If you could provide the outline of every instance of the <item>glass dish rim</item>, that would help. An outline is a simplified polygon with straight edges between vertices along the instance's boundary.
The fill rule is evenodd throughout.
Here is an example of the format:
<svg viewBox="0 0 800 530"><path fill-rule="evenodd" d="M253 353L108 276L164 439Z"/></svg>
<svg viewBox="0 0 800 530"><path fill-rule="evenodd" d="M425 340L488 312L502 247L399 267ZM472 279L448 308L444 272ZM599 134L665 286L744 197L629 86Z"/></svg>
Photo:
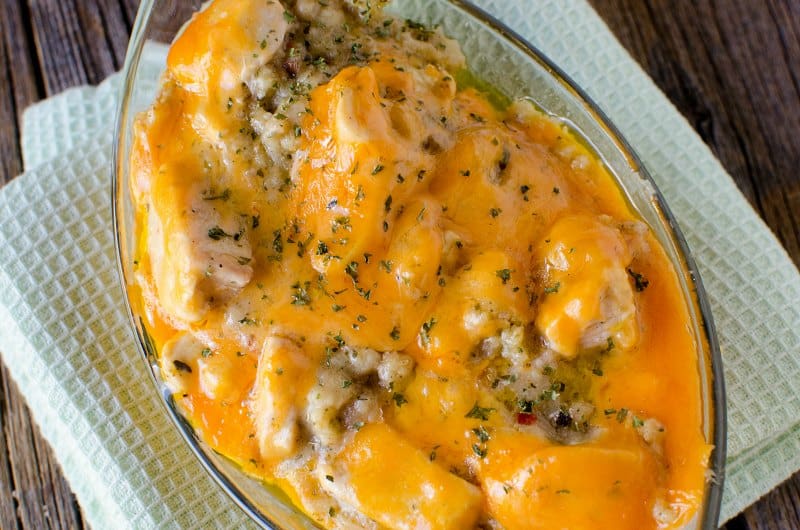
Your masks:
<svg viewBox="0 0 800 530"><path fill-rule="evenodd" d="M727 425L725 385L721 354L709 300L687 241L659 188L640 157L614 123L579 84L543 52L499 19L468 0L443 0L474 18L547 71L558 84L572 94L594 120L604 129L607 136L628 161L631 169L652 187L652 200L659 215L666 224L668 235L677 248L680 268L677 272L687 275L689 291L706 345L698 344L710 369L711 388L709 394L712 410L712 439L713 447L708 464L710 478L707 482L700 515L700 529L717 529L721 505L725 473ZM143 0L138 9L122 71L124 76L120 99L116 111L111 163L111 205L118 280L123 292L126 310L139 352L147 366L152 381L171 419L203 468L236 504L255 522L265 528L277 530L281 527L250 502L240 489L225 476L198 446L201 441L192 427L178 410L171 394L165 390L154 370L156 360L138 326L127 293L127 279L122 250L118 204L120 197L118 190L124 170L120 151L123 129L132 94L134 77L145 41L145 29L152 13L155 0Z"/></svg>

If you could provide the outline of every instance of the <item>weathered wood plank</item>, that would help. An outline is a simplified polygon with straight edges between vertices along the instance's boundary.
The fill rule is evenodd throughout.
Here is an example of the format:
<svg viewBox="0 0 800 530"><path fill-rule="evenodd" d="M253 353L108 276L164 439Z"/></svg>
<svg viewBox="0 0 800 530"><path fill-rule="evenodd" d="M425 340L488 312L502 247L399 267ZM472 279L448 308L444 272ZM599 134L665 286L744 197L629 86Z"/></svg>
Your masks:
<svg viewBox="0 0 800 530"><path fill-rule="evenodd" d="M123 0L102 0L101 3L103 10L105 19L113 22L106 25L106 30L108 34L108 38L112 45L118 66L117 70L122 68L126 54L133 22L136 15L136 11L135 6L131 12Z"/></svg>
<svg viewBox="0 0 800 530"><path fill-rule="evenodd" d="M31 0L31 15L37 51L42 66L45 88L49 96L66 88L84 83L97 84L110 74L119 69L123 63L130 31L129 13L130 7L126 8L116 0L63 0L59 2L48 0Z"/></svg>
<svg viewBox="0 0 800 530"><path fill-rule="evenodd" d="M32 41L24 21L24 0L10 0L0 4L0 60L0 78L8 80L0 84L0 171L0 184L7 182L22 170L21 155L18 144L18 129L22 112L26 106L38 100L43 94L37 74L38 65L32 52L33 48Z"/></svg>
<svg viewBox="0 0 800 530"><path fill-rule="evenodd" d="M44 91L32 39L28 8L24 0L8 0L0 4L0 20L2 24L3 38L7 47L7 55L10 67L10 77L8 77L13 93L18 116L20 116L25 107L43 97Z"/></svg>
<svg viewBox="0 0 800 530"><path fill-rule="evenodd" d="M779 238L795 262L800 264L800 174L796 169L800 164L800 150L796 139L800 133L800 39L800 9L797 2L730 0L722 4L709 0L592 0L593 4L626 47L684 115L719 158L744 194Z"/></svg>
<svg viewBox="0 0 800 530"><path fill-rule="evenodd" d="M86 65L87 60L84 56L89 54L88 45L79 24L74 0L57 1L45 0L30 0L30 13L36 50L40 65L46 94L53 95L69 87L90 82L98 82L100 78L91 78ZM100 44L92 42L93 46Z"/></svg>
<svg viewBox="0 0 800 530"><path fill-rule="evenodd" d="M0 167L2 183L8 182L15 175L19 172L20 162L20 156L17 138L18 130L15 101L12 82L1 82L0 87ZM7 42L5 38L0 43L0 78L12 80L12 71Z"/></svg>
<svg viewBox="0 0 800 530"><path fill-rule="evenodd" d="M8 449L10 445L7 432L10 415L8 404L8 397L5 391L6 383L5 375L6 371L4 366L0 365L0 389L2 393L0 397L0 528L11 530L19 529L19 521L16 514L17 502L15 498L16 492L12 468L12 463Z"/></svg>
<svg viewBox="0 0 800 530"><path fill-rule="evenodd" d="M122 12L124 13L126 22L126 27L131 28L134 22L138 9L139 4L139 0L119 0Z"/></svg>
<svg viewBox="0 0 800 530"><path fill-rule="evenodd" d="M792 478L768 494L756 504L744 512L743 516L750 528L769 530L800 529L800 473L796 473Z"/></svg>
<svg viewBox="0 0 800 530"><path fill-rule="evenodd" d="M92 2L76 2L81 28L86 33L88 42L95 42L95 45L88 47L89 55L92 60L91 73L97 75L101 80L115 71L120 69L124 61L130 30L126 20L126 15L117 0L96 0Z"/></svg>
<svg viewBox="0 0 800 530"><path fill-rule="evenodd" d="M13 495L19 506L17 513L17 521L20 529L69 528L83 528L83 521L80 510L68 485L64 479L48 445L41 436L4 365L0 371L0 380L4 397L2 411L5 440L10 461L15 491Z"/></svg>

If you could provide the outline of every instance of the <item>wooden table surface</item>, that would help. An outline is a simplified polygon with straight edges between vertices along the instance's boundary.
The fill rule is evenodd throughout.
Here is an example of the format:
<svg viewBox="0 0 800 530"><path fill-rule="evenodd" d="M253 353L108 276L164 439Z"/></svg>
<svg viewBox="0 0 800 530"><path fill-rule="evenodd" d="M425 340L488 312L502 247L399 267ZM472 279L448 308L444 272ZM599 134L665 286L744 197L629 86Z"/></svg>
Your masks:
<svg viewBox="0 0 800 530"><path fill-rule="evenodd" d="M800 264L800 0L590 0L596 9L627 49L679 109L722 162L748 200L777 235L796 264ZM0 0L0 177L6 182L22 171L18 129L25 106L75 85L99 82L121 67L138 0ZM0 370L0 529L84 528L82 511L63 476L47 442L43 440L4 365ZM800 529L800 472L723 527L729 530Z"/></svg>

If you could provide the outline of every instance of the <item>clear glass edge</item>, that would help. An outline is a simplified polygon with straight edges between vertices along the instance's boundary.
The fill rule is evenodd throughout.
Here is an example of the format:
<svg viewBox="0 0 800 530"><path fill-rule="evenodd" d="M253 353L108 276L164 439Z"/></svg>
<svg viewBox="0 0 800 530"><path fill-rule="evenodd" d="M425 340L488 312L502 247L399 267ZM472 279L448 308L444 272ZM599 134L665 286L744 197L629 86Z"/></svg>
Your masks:
<svg viewBox="0 0 800 530"><path fill-rule="evenodd" d="M679 252L681 272L688 277L694 306L691 311L699 310L700 324L706 343L699 345L710 367L707 377L711 378L712 438L713 448L709 462L710 477L708 481L700 523L703 530L717 529L724 484L727 428L725 388L721 355L710 305L695 262L683 233L656 184L638 155L618 129L597 104L559 67L536 47L495 17L468 1L462 0L445 0L488 27L543 67L565 88L569 91L602 126L619 151L631 162L631 168L653 187L653 203ZM151 381L161 397L160 401L183 438L204 469L239 507L260 526L273 530L280 530L280 526L269 518L208 458L195 431L177 408L169 391L157 375L158 367L157 359L148 354L140 322L136 320L128 295L128 272L125 265L121 229L121 186L124 160L120 159L121 134L131 134L124 126L127 120L133 80L131 73L135 72L144 44L144 30L151 15L154 0L143 0L137 13L123 67L124 81L115 121L115 137L112 144L111 193L112 218L119 284L123 291L126 310L131 326L134 331L139 352L147 366Z"/></svg>

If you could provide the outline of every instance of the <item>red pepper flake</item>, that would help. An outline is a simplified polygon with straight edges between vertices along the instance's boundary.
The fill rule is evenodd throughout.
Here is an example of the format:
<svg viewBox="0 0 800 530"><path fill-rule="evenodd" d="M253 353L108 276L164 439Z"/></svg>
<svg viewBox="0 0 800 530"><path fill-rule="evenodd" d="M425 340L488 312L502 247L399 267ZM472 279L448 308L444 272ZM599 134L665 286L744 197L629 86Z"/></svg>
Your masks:
<svg viewBox="0 0 800 530"><path fill-rule="evenodd" d="M534 414L521 412L522 413L517 413L517 423L524 425L531 425L537 422L537 418Z"/></svg>

